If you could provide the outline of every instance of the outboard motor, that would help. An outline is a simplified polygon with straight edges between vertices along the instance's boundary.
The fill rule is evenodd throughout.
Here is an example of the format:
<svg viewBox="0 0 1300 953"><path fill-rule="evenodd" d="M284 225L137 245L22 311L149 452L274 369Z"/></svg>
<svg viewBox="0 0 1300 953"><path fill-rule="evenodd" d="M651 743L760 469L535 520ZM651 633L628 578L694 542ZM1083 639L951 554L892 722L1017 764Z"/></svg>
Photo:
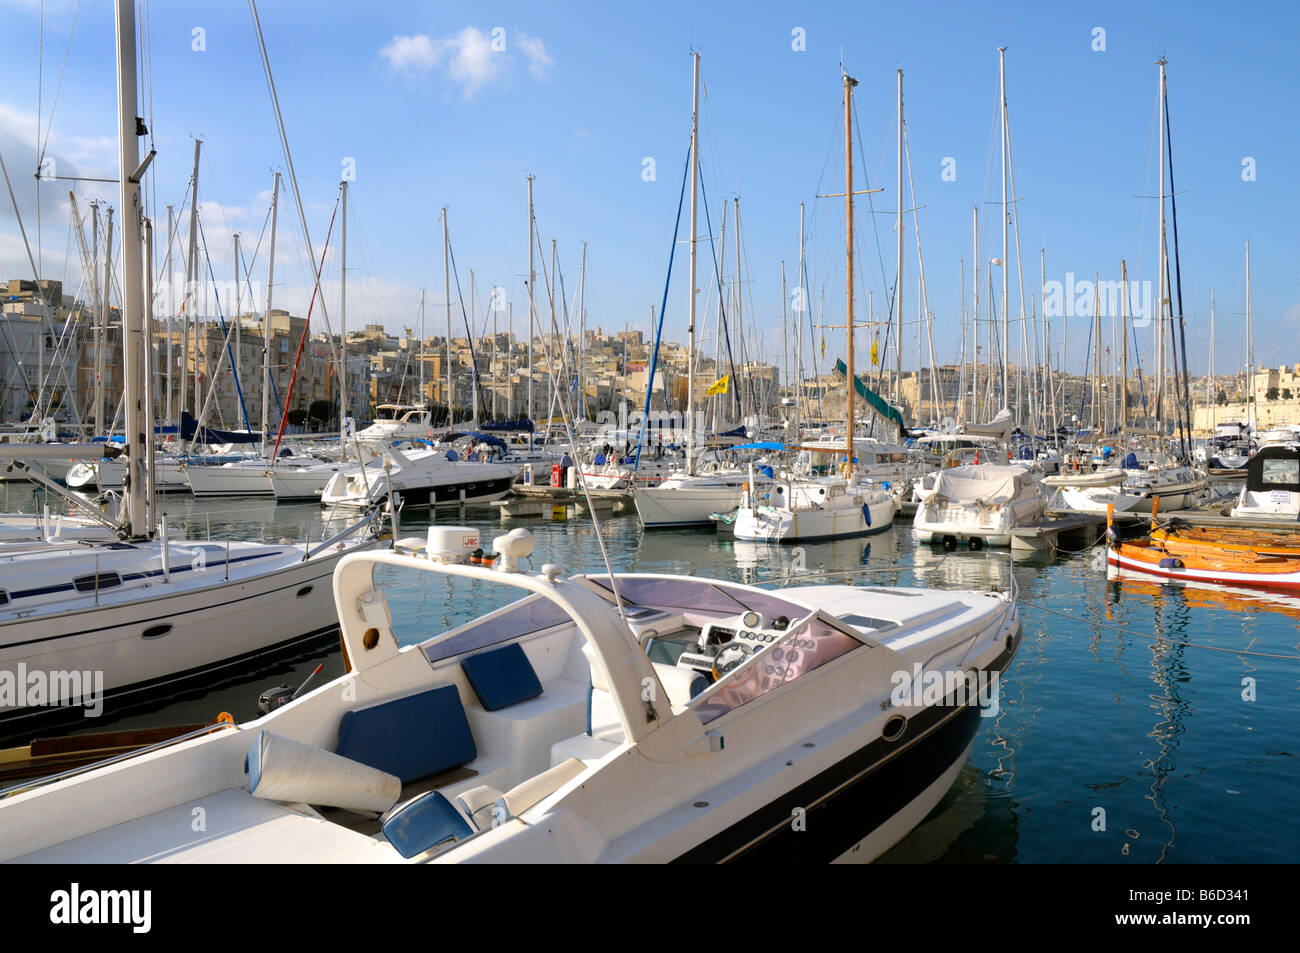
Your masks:
<svg viewBox="0 0 1300 953"><path fill-rule="evenodd" d="M286 684L277 685L259 695L257 704L259 716L268 714L294 700L304 690L307 685L323 668L323 662L313 670L296 690Z"/></svg>

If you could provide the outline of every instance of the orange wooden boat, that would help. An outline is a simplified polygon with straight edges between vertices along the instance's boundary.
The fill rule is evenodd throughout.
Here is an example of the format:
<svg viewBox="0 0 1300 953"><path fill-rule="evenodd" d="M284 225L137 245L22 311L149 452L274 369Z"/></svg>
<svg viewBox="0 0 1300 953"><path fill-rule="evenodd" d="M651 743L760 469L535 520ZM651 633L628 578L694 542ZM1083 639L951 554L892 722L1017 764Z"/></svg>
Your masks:
<svg viewBox="0 0 1300 953"><path fill-rule="evenodd" d="M1149 534L1152 541L1160 543L1171 555L1243 555L1300 557L1300 535L1232 527L1193 527L1175 523L1165 527L1153 528Z"/></svg>
<svg viewBox="0 0 1300 953"><path fill-rule="evenodd" d="M1282 555L1222 550L1176 554L1167 549L1162 541L1148 539L1125 542L1112 541L1107 550L1107 564L1121 570L1130 570L1185 582L1213 584L1300 592L1300 554Z"/></svg>

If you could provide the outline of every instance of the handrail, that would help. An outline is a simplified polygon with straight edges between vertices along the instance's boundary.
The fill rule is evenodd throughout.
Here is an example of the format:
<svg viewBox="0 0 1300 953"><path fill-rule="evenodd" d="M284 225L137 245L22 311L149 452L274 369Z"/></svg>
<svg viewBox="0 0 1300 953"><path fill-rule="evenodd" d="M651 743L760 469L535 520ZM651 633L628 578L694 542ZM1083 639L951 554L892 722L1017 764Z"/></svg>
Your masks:
<svg viewBox="0 0 1300 953"><path fill-rule="evenodd" d="M0 789L0 800L29 789L43 786L119 762L228 727L238 729L238 724L223 721L202 727L178 736L137 749L51 775L34 779L6 788Z"/></svg>
<svg viewBox="0 0 1300 953"><path fill-rule="evenodd" d="M312 557L367 525L373 522L382 512L379 507L373 507L365 517L311 549L305 548L303 562L307 561Z"/></svg>

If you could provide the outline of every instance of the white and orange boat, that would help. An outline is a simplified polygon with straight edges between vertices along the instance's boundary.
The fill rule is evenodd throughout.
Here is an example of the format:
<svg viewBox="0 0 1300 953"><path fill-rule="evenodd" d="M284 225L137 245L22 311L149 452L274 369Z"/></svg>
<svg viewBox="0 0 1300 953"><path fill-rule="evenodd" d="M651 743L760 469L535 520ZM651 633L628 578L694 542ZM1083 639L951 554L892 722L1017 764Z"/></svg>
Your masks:
<svg viewBox="0 0 1300 953"><path fill-rule="evenodd" d="M1184 525L1177 519L1167 525L1152 528L1149 535L1151 540L1161 543L1172 555L1190 554L1227 556L1240 554L1262 556L1288 556L1300 558L1300 534L1233 527L1207 526L1201 527Z"/></svg>
<svg viewBox="0 0 1300 953"><path fill-rule="evenodd" d="M1207 542L1187 541L1175 534L1171 540L1167 531L1155 530L1148 539L1128 541L1110 540L1107 549L1107 565L1121 571L1131 571L1183 582L1300 592L1300 550L1293 547L1286 553L1248 550L1237 541L1215 546Z"/></svg>

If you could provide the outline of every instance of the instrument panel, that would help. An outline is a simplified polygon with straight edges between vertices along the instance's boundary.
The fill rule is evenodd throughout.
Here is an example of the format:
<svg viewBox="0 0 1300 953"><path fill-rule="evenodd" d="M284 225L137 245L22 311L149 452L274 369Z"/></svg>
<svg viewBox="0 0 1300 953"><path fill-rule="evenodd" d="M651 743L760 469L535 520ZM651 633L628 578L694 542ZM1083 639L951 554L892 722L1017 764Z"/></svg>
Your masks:
<svg viewBox="0 0 1300 953"><path fill-rule="evenodd" d="M694 651L684 651L677 661L678 666L718 675L720 663L725 662L728 669L784 637L790 621L783 616L768 621L759 612L749 611L734 620L729 620L726 624L708 623L702 629Z"/></svg>

